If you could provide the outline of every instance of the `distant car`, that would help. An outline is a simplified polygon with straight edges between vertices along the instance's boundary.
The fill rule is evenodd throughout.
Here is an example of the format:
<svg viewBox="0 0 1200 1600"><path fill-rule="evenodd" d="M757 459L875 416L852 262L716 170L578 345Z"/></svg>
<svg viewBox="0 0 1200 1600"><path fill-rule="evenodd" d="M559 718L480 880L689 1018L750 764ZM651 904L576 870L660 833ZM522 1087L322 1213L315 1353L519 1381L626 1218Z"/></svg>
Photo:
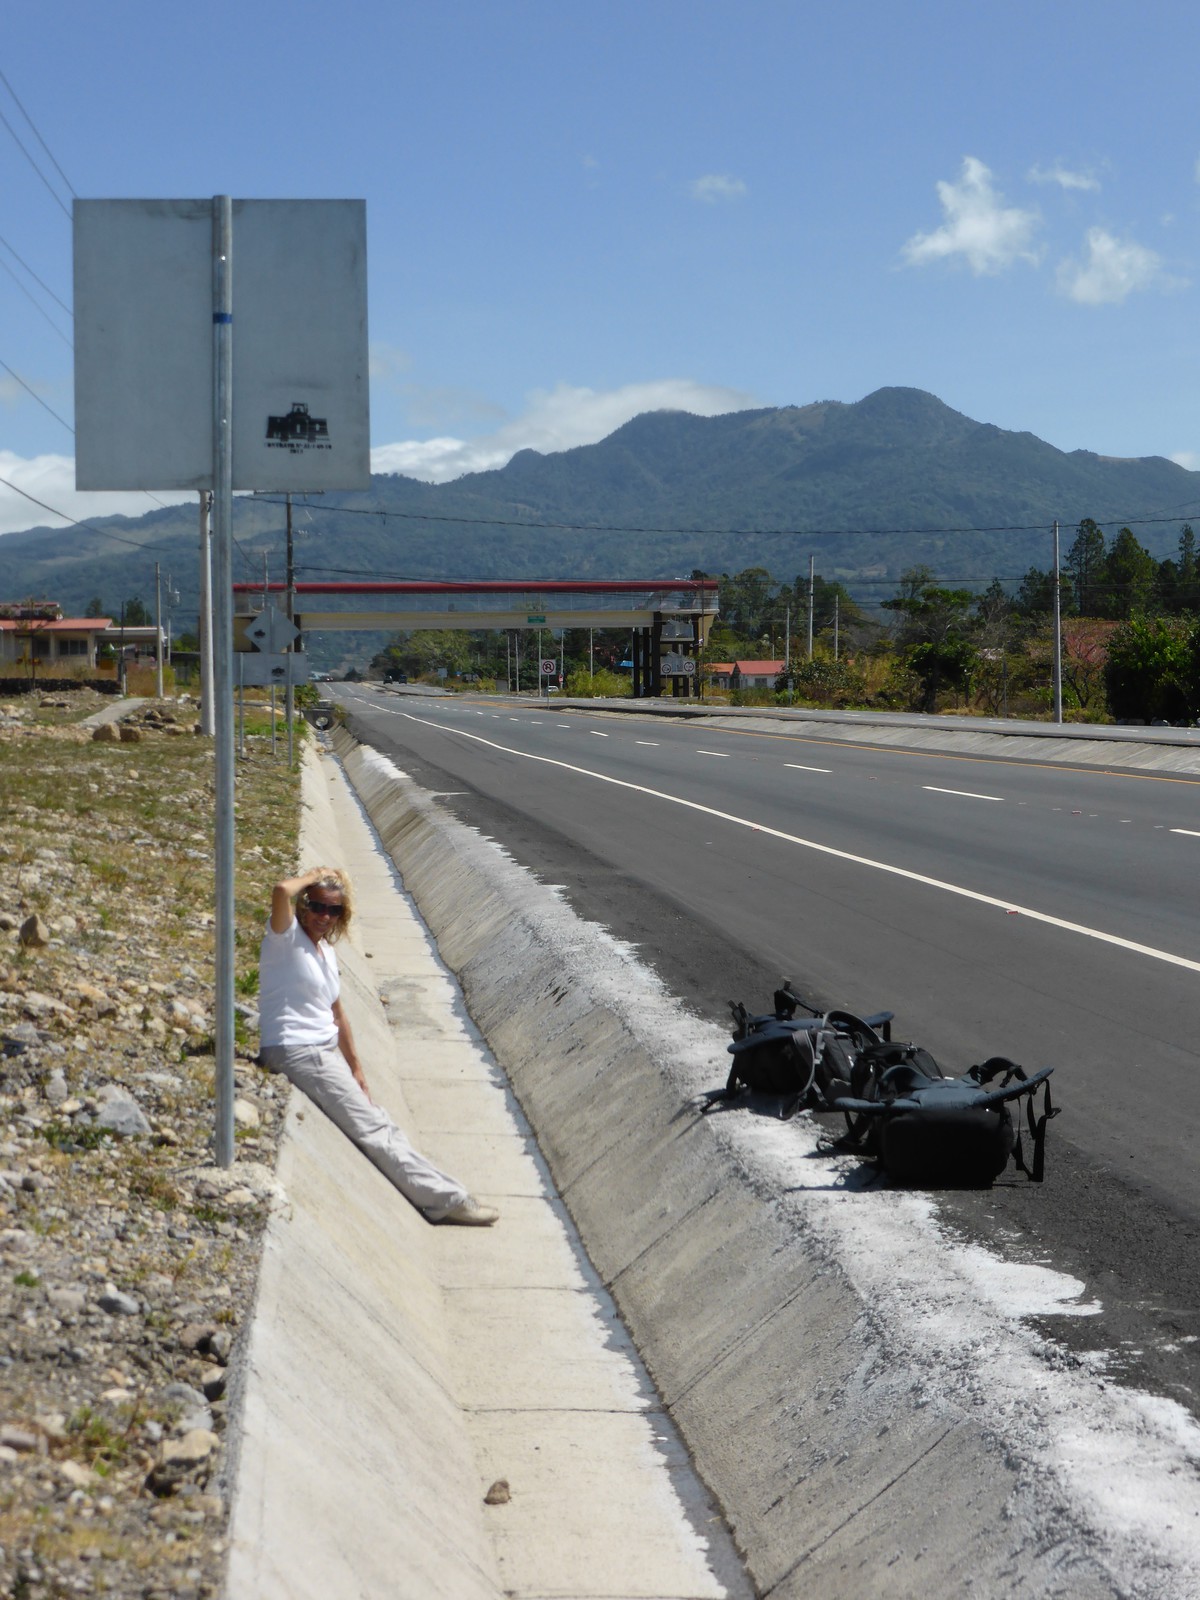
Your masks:
<svg viewBox="0 0 1200 1600"><path fill-rule="evenodd" d="M410 681L407 673L397 668L389 668L384 671L383 680L386 683L391 683L406 684Z"/></svg>
<svg viewBox="0 0 1200 1600"><path fill-rule="evenodd" d="M323 683L333 681L332 676L329 672L321 672L315 671L310 673L310 681L314 683Z"/></svg>

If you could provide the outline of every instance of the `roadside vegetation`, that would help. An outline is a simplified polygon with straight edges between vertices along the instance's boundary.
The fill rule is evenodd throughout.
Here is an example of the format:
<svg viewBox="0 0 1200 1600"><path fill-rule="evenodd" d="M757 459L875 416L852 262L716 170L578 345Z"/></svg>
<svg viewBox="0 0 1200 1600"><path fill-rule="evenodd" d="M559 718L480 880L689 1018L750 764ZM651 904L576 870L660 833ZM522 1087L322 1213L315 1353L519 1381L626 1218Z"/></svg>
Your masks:
<svg viewBox="0 0 1200 1600"><path fill-rule="evenodd" d="M867 604L842 583L813 576L812 656L808 651L809 582L806 574L784 583L763 566L717 575L694 570L692 577L719 576L721 609L700 659L705 698L740 705L790 704L800 706L1044 717L1053 713L1053 572L1032 566L1019 583L948 583L923 564L903 570L887 598ZM1111 538L1090 517L1081 521L1064 556L1060 577L1063 712L1071 721L1200 721L1200 559L1191 525L1182 526L1176 556L1158 561L1126 526ZM622 630L572 629L563 635L523 633L518 644L503 632L427 631L396 635L371 661L371 675L402 671L410 682L438 683L450 689L541 689L541 660L556 662L551 683L573 697L614 697L631 694L630 639ZM730 670L735 663L778 660L782 667L772 684L747 687Z"/></svg>

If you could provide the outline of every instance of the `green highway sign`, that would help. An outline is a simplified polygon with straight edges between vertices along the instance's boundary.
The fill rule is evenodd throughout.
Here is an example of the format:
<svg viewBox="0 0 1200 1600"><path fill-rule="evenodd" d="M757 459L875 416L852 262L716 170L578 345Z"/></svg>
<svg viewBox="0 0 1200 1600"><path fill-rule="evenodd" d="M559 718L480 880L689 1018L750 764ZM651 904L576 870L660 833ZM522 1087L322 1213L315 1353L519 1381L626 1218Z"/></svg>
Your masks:
<svg viewBox="0 0 1200 1600"><path fill-rule="evenodd" d="M529 615L527 618L527 625L531 626L538 625L544 626L546 622L546 615Z"/></svg>

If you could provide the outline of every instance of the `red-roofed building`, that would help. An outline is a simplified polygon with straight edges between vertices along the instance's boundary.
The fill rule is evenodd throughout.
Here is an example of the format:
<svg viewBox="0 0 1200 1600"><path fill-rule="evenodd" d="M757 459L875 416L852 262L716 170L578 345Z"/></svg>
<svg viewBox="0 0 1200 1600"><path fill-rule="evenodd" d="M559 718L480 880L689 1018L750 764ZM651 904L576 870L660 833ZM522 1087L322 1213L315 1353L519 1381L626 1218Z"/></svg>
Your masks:
<svg viewBox="0 0 1200 1600"><path fill-rule="evenodd" d="M777 679L784 671L786 664L785 660L740 660L733 663L731 687L736 689L768 687L773 689Z"/></svg>
<svg viewBox="0 0 1200 1600"><path fill-rule="evenodd" d="M64 667L82 667L90 672L96 669L98 638L113 626L110 618L65 618L60 615L49 615L46 607L21 607L0 605L0 676L11 675L8 669L29 667L55 675Z"/></svg>
<svg viewBox="0 0 1200 1600"><path fill-rule="evenodd" d="M702 671L714 687L726 689L731 687L732 677L734 670L734 663L722 663L714 662L703 665Z"/></svg>

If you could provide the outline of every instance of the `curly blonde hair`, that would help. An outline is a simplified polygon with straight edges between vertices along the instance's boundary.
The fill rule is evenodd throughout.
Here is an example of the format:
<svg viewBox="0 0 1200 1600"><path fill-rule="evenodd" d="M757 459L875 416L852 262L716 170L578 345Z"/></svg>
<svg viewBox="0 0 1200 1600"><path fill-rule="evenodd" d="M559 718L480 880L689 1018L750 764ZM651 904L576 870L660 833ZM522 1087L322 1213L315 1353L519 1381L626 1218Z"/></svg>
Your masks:
<svg viewBox="0 0 1200 1600"><path fill-rule="evenodd" d="M353 891L349 875L341 869L334 868L326 871L297 896L298 900L307 894L308 890L317 888L338 890L342 895L343 911L341 917L331 924L325 936L328 943L334 944L346 934L354 915Z"/></svg>

